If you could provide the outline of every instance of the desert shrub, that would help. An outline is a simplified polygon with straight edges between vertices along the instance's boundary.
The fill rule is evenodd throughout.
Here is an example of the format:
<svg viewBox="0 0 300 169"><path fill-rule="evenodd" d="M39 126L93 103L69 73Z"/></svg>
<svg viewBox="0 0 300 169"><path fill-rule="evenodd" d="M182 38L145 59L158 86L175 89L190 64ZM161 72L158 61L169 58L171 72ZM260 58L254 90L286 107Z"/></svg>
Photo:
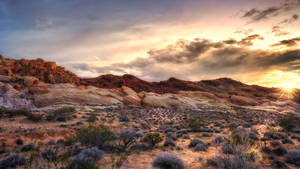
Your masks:
<svg viewBox="0 0 300 169"><path fill-rule="evenodd" d="M102 148L104 144L115 139L115 137L114 133L104 126L103 125L99 125L97 126L93 126L83 127L79 129L76 133L76 137L81 144L89 146L96 146L100 148Z"/></svg>
<svg viewBox="0 0 300 169"><path fill-rule="evenodd" d="M56 110L52 111L47 114L46 119L50 121L56 120L57 121L66 121L66 120L71 118L74 114L76 110L74 107L62 107L64 108L60 108Z"/></svg>
<svg viewBox="0 0 300 169"><path fill-rule="evenodd" d="M163 145L166 146L175 146L176 145L174 139L173 139L169 137L167 137Z"/></svg>
<svg viewBox="0 0 300 169"><path fill-rule="evenodd" d="M100 151L97 147L93 147L91 148L85 149L83 150L78 154L74 157L74 160L87 161L91 161L95 162L99 160L104 156L104 153L101 149Z"/></svg>
<svg viewBox="0 0 300 169"><path fill-rule="evenodd" d="M191 141L188 146L189 148L193 148L196 147L197 144L206 144L204 142L198 139L195 139L191 140Z"/></svg>
<svg viewBox="0 0 300 169"><path fill-rule="evenodd" d="M227 139L225 136L221 135L219 136L218 136L214 139L213 143L217 145L223 142Z"/></svg>
<svg viewBox="0 0 300 169"><path fill-rule="evenodd" d="M1 169L14 168L18 166L24 165L26 161L24 158L17 154L16 155L12 155L5 158L1 160L0 161L0 167Z"/></svg>
<svg viewBox="0 0 300 169"><path fill-rule="evenodd" d="M234 154L235 150L235 147L231 144L226 143L226 144L223 145L222 148L221 147L223 153L226 154Z"/></svg>
<svg viewBox="0 0 300 169"><path fill-rule="evenodd" d="M200 143L196 145L194 149L196 152L201 151L207 151L208 147L208 145L206 144L200 144Z"/></svg>
<svg viewBox="0 0 300 169"><path fill-rule="evenodd" d="M226 157L216 156L218 157L214 157L208 160L207 161L207 165L217 169L255 169L258 167L253 164L244 160L243 158L239 156L230 157Z"/></svg>
<svg viewBox="0 0 300 169"><path fill-rule="evenodd" d="M30 112L26 115L27 119L31 120L29 121L38 122L42 120L43 118L43 114L38 113L34 113Z"/></svg>
<svg viewBox="0 0 300 169"><path fill-rule="evenodd" d="M66 146L70 146L73 145L76 141L76 137L72 135L67 135L69 136L65 136L63 140L62 139L62 143Z"/></svg>
<svg viewBox="0 0 300 169"><path fill-rule="evenodd" d="M54 161L57 157L57 153L55 152L51 149L47 149L41 153L42 158L47 160L48 161Z"/></svg>
<svg viewBox="0 0 300 169"><path fill-rule="evenodd" d="M272 150L272 151L275 155L282 156L286 154L287 152L287 151L284 147L280 146L279 147Z"/></svg>
<svg viewBox="0 0 300 169"><path fill-rule="evenodd" d="M19 145L23 145L23 143L24 143L22 139L19 138L15 140L15 144Z"/></svg>
<svg viewBox="0 0 300 169"><path fill-rule="evenodd" d="M135 143L137 139L139 136L137 132L135 131L129 130L125 129L127 130L122 130L122 131L118 133L118 138L120 142L120 145L124 151L126 149L134 143Z"/></svg>
<svg viewBox="0 0 300 169"><path fill-rule="evenodd" d="M21 109L11 110L7 109L9 110L3 110L5 115L9 117L22 116L26 116L29 112L29 111L25 109Z"/></svg>
<svg viewBox="0 0 300 169"><path fill-rule="evenodd" d="M243 128L238 128L234 130L233 130L229 138L229 142L232 144L237 145L242 145L246 146L249 145L253 145L255 140L251 139L250 134L251 133L247 130Z"/></svg>
<svg viewBox="0 0 300 169"><path fill-rule="evenodd" d="M96 163L95 163L91 161L75 160L71 160L67 165L66 167L61 167L61 169L99 169L99 168Z"/></svg>
<svg viewBox="0 0 300 169"><path fill-rule="evenodd" d="M289 114L289 115L281 119L279 119L279 122L278 120L280 126L284 129L288 130L286 131L291 131L295 126L294 119L295 121L295 115L293 114Z"/></svg>
<svg viewBox="0 0 300 169"><path fill-rule="evenodd" d="M122 122L128 122L130 120L128 114L124 112L121 112L119 116L119 120Z"/></svg>
<svg viewBox="0 0 300 169"><path fill-rule="evenodd" d="M300 149L294 149L296 150L292 150L286 154L285 159L286 162L289 163L297 165L295 166L300 166Z"/></svg>
<svg viewBox="0 0 300 169"><path fill-rule="evenodd" d="M199 119L201 118L191 117L193 118L188 118L185 122L186 126L192 129L196 129L204 126L205 125L203 120Z"/></svg>
<svg viewBox="0 0 300 169"><path fill-rule="evenodd" d="M242 155L246 160L254 162L258 160L260 157L260 155L258 151L254 149L247 151L242 153Z"/></svg>
<svg viewBox="0 0 300 169"><path fill-rule="evenodd" d="M142 138L142 142L144 142L148 144L152 147L153 147L157 144L163 141L163 135L157 132L150 132L148 133Z"/></svg>
<svg viewBox="0 0 300 169"><path fill-rule="evenodd" d="M21 147L21 151L24 152L26 152L31 151L35 149L35 147L34 143L30 143L26 144Z"/></svg>
<svg viewBox="0 0 300 169"><path fill-rule="evenodd" d="M161 169L183 169L185 168L183 160L175 155L170 153L158 153L152 164L153 169L154 168Z"/></svg>
<svg viewBox="0 0 300 169"><path fill-rule="evenodd" d="M97 115L98 114L90 114L87 120L88 122L93 123L97 121L98 120Z"/></svg>

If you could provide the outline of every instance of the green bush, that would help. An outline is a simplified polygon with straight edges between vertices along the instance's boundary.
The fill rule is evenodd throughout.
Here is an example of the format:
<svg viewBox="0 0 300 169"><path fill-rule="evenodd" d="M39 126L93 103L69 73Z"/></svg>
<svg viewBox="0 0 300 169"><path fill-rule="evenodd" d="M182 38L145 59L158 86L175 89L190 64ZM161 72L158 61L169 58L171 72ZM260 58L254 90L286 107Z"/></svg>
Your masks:
<svg viewBox="0 0 300 169"><path fill-rule="evenodd" d="M99 125L97 126L93 126L83 127L76 132L76 137L81 144L89 146L98 146L96 147L102 148L104 144L115 139L115 137L114 133L104 126L103 125Z"/></svg>
<svg viewBox="0 0 300 169"><path fill-rule="evenodd" d="M149 132L151 133L147 133L142 139L142 142L144 142L148 144L152 147L153 147L157 144L163 141L163 137L164 138L162 134L157 132Z"/></svg>
<svg viewBox="0 0 300 169"><path fill-rule="evenodd" d="M196 129L204 126L205 125L204 121L199 118L193 117L192 118L188 118L185 122L186 126L192 129Z"/></svg>
<svg viewBox="0 0 300 169"><path fill-rule="evenodd" d="M47 116L46 117L47 120L51 121L55 120L56 121L66 121L68 119L72 118L72 117L74 114L76 110L74 107L62 107L64 108L60 108L56 110L49 112Z"/></svg>
<svg viewBox="0 0 300 169"><path fill-rule="evenodd" d="M289 115L281 119L279 119L279 124L282 128L288 130L286 131L291 131L295 126L294 122L295 118L295 115L293 114L289 114Z"/></svg>

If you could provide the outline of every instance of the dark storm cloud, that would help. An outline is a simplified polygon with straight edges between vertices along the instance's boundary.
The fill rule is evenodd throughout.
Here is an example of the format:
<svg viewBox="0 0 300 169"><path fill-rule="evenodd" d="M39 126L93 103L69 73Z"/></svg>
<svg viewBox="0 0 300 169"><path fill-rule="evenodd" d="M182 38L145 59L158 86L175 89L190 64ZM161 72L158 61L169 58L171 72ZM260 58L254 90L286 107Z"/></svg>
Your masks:
<svg viewBox="0 0 300 169"><path fill-rule="evenodd" d="M300 50L286 50L278 52L267 50L252 50L244 46L233 46L228 44L237 42L233 40L229 42L230 41L211 42L213 41L197 39L193 41L185 41L181 40L174 45L166 47L167 48L156 50L150 50L148 58L138 58L128 63L113 64L109 66L89 68L92 70L102 74L114 72L125 73L131 73L125 70L133 70L139 74L139 77L149 80L159 80L167 78L171 76L175 76L186 79L186 77L201 73L210 74L225 74L229 75L243 73L248 73L260 71L265 71L274 69L281 70L299 70L300 60Z"/></svg>
<svg viewBox="0 0 300 169"><path fill-rule="evenodd" d="M283 40L277 43L272 45L273 46L282 46L291 47L296 46L299 41L300 43L300 37L296 38L295 38L284 40Z"/></svg>

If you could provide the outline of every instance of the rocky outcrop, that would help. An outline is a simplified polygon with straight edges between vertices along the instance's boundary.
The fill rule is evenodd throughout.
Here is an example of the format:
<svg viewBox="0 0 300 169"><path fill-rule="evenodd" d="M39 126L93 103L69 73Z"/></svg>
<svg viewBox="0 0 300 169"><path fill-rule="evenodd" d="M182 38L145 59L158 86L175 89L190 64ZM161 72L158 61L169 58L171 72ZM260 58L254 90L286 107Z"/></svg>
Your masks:
<svg viewBox="0 0 300 169"><path fill-rule="evenodd" d="M15 75L24 76L30 76L35 77L40 80L46 83L56 84L57 83L68 83L80 85L80 78L73 73L69 71L65 70L65 68L60 66L57 66L55 62L47 62L42 59L29 60L21 59L22 60L9 59L2 57L0 57L0 75L10 76L17 76Z"/></svg>
<svg viewBox="0 0 300 169"><path fill-rule="evenodd" d="M35 108L35 105L33 104L33 100L31 99L29 95L27 95L25 91L20 91L16 90L13 86L8 83L4 83L0 82L0 108L15 109L28 109L30 110Z"/></svg>
<svg viewBox="0 0 300 169"><path fill-rule="evenodd" d="M224 78L213 80L207 80L196 82L180 80L175 78L171 78L165 81L157 82L148 82L131 75L116 76L111 74L89 79L81 79L74 74L57 65L53 62L47 62L41 59L30 60L20 59L22 60L6 59L0 55L0 82L1 86L0 97L0 107L15 108L25 107L30 108L39 107L39 108L53 105L68 104L80 105L93 104L140 106L153 107L165 107L184 108L182 107L196 108L204 102L220 103L228 105L249 106L273 105L269 102L280 102L289 99L282 96L278 89L272 88L268 88L252 85L247 85L237 81L228 78Z"/></svg>

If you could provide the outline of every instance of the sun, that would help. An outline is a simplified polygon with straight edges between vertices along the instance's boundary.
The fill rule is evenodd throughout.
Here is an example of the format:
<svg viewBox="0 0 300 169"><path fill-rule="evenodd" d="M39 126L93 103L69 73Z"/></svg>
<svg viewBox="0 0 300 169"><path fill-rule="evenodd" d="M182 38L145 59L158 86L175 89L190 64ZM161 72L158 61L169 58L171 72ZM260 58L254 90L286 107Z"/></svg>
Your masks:
<svg viewBox="0 0 300 169"><path fill-rule="evenodd" d="M267 74L263 75L261 79L258 84L268 87L275 87L280 88L283 94L287 94L289 96L293 95L295 89L300 88L300 76L299 72L291 72L276 70L274 71L268 72Z"/></svg>

